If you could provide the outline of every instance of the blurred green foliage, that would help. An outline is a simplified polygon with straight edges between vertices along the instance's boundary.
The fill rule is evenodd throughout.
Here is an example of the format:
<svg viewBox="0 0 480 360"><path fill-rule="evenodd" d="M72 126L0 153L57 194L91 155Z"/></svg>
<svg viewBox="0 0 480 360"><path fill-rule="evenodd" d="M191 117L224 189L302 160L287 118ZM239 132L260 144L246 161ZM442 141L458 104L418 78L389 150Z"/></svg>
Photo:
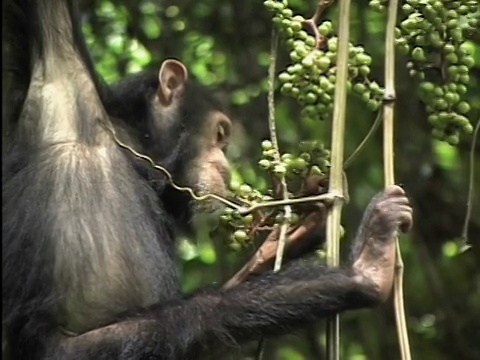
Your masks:
<svg viewBox="0 0 480 360"><path fill-rule="evenodd" d="M234 172L233 181L246 182L257 189L265 189L267 183L257 165L261 151L260 142L268 136L266 99L271 23L270 15L263 7L262 1L210 0L88 0L83 5L83 29L98 70L109 83L146 68L158 69L163 58L176 57L183 61L197 80L209 86L229 103L236 123L234 140L229 152ZM399 56L397 63L396 172L397 181L403 184L412 199L415 210L415 227L410 235L401 238L405 265L405 300L413 359L480 359L480 351L477 332L480 314L480 190L474 194L468 236L473 247L466 253L460 253L461 243L457 238L461 235L467 204L471 136L465 136L456 148L432 139L425 110L415 94L406 69L406 58ZM178 248L184 276L184 289L190 291L206 284L219 283L229 278L254 250L249 248L240 253L229 250L227 242L211 233L214 226L203 227L197 239L180 239ZM342 360L378 360L399 358L392 307L390 303L378 309L349 313L342 316L341 336ZM347 171L351 200L343 214L348 239L353 236L363 208L373 194L383 187L381 132L379 131ZM365 0L354 2L351 19L351 41L362 45L372 57L372 78L383 84L385 15L370 10ZM292 101L278 94L276 106L277 124L282 151L294 151L302 139L320 139L328 145L330 129L329 123L314 121L300 121L298 108ZM323 323L289 336L267 342L266 359L298 360L323 358L319 355L324 347ZM375 117L358 99L350 97L347 114L346 156L353 151L368 131ZM474 126L480 117L480 32L470 41L475 61L471 74L468 98L473 108L469 115ZM316 1L290 0L291 7L308 17L313 13ZM480 185L480 144L476 143L474 163L475 184ZM231 359L252 359L256 347L252 346L231 355ZM288 65L286 52L281 48L278 55L278 72ZM321 17L335 21L338 13L333 5Z"/></svg>

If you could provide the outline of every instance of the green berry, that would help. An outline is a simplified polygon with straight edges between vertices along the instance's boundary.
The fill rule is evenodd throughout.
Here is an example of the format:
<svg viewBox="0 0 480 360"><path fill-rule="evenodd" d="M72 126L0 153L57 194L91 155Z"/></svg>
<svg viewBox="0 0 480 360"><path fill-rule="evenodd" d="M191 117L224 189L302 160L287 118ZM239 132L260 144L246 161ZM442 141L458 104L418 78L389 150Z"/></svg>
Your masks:
<svg viewBox="0 0 480 360"><path fill-rule="evenodd" d="M330 68L331 62L331 60L326 56L322 56L317 59L316 60L315 62L319 69L324 71Z"/></svg>
<svg viewBox="0 0 480 360"><path fill-rule="evenodd" d="M285 153L281 155L281 160L284 161L289 160L287 159L292 159L293 157L294 156L290 153Z"/></svg>
<svg viewBox="0 0 480 360"><path fill-rule="evenodd" d="M305 40L305 44L311 47L313 47L316 43L316 41L314 37L312 36L308 36Z"/></svg>
<svg viewBox="0 0 480 360"><path fill-rule="evenodd" d="M243 195L247 195L251 193L252 191L252 187L247 184L242 184L239 188L239 192Z"/></svg>
<svg viewBox="0 0 480 360"><path fill-rule="evenodd" d="M294 169L299 170L301 171L306 169L307 164L305 160L305 159L299 157L299 158L294 159L290 164L290 168L291 167Z"/></svg>
<svg viewBox="0 0 480 360"><path fill-rule="evenodd" d="M279 79L280 81L285 83L286 82L291 81L292 77L288 72L283 72L279 75Z"/></svg>
<svg viewBox="0 0 480 360"><path fill-rule="evenodd" d="M463 34L461 29L457 28L450 30L450 35L451 37L454 41L459 43L463 41Z"/></svg>
<svg viewBox="0 0 480 360"><path fill-rule="evenodd" d="M319 33L324 36L327 36L332 32L333 28L332 23L329 21L324 21L318 28Z"/></svg>
<svg viewBox="0 0 480 360"><path fill-rule="evenodd" d="M309 68L313 66L313 61L312 57L308 56L310 57L305 57L302 61L302 65L305 67Z"/></svg>
<svg viewBox="0 0 480 360"><path fill-rule="evenodd" d="M448 10L446 14L447 16L447 18L453 19L458 18L458 15L456 11L454 10ZM442 7L443 9L443 4Z"/></svg>
<svg viewBox="0 0 480 360"><path fill-rule="evenodd" d="M473 67L475 65L475 61L473 57L471 56L466 56L461 59L461 63L462 63L469 68Z"/></svg>
<svg viewBox="0 0 480 360"><path fill-rule="evenodd" d="M419 47L415 47L412 51L412 58L417 61L425 61L426 59L423 49Z"/></svg>
<svg viewBox="0 0 480 360"><path fill-rule="evenodd" d="M328 49L330 51L334 53L337 51L338 47L338 39L336 38L330 38L327 43Z"/></svg>
<svg viewBox="0 0 480 360"><path fill-rule="evenodd" d="M287 18L291 18L293 15L293 11L290 9L286 8L281 12L283 17Z"/></svg>
<svg viewBox="0 0 480 360"><path fill-rule="evenodd" d="M457 84L457 90L458 94L463 95L468 91L466 90L468 90L466 86L462 84Z"/></svg>
<svg viewBox="0 0 480 360"><path fill-rule="evenodd" d="M379 108L380 104L378 101L370 99L367 103L367 108L372 111L376 111Z"/></svg>
<svg viewBox="0 0 480 360"><path fill-rule="evenodd" d="M244 230L238 229L240 230L236 230L233 235L233 238L236 243L244 243L247 239L248 241L248 235Z"/></svg>
<svg viewBox="0 0 480 360"><path fill-rule="evenodd" d="M300 22L296 21L292 21L290 26L293 31L296 32L300 31L302 28L302 24Z"/></svg>
<svg viewBox="0 0 480 360"><path fill-rule="evenodd" d="M333 86L329 79L324 76L322 76L319 78L319 82L320 88L326 91L329 91Z"/></svg>
<svg viewBox="0 0 480 360"><path fill-rule="evenodd" d="M431 125L435 125L439 122L439 118L438 115L434 114L428 116L428 121Z"/></svg>
<svg viewBox="0 0 480 360"><path fill-rule="evenodd" d="M317 95L316 95L312 92L308 92L305 97L306 102L311 104L316 102L317 100Z"/></svg>
<svg viewBox="0 0 480 360"><path fill-rule="evenodd" d="M415 11L415 9L409 4L403 4L402 9L405 12L403 13L409 14Z"/></svg>
<svg viewBox="0 0 480 360"><path fill-rule="evenodd" d="M471 134L473 131L473 126L468 122L466 122L468 123L463 126L463 131L468 134Z"/></svg>
<svg viewBox="0 0 480 360"><path fill-rule="evenodd" d="M433 92L433 91L435 88L434 84L431 82L421 82L419 86L422 91L429 93Z"/></svg>
<svg viewBox="0 0 480 360"><path fill-rule="evenodd" d="M457 13L462 16L468 14L469 10L468 6L466 5L459 5L458 10L457 8Z"/></svg>
<svg viewBox="0 0 480 360"><path fill-rule="evenodd" d="M454 53L450 53L445 56L446 60L450 62L451 63L456 63L458 62L458 58L456 54Z"/></svg>
<svg viewBox="0 0 480 360"><path fill-rule="evenodd" d="M252 224L254 219L252 214L249 214L242 217L242 222L244 225L248 225Z"/></svg>
<svg viewBox="0 0 480 360"><path fill-rule="evenodd" d="M354 83L353 89L356 93L360 94L364 93L367 89L366 85L365 85L362 83L356 83L355 85Z"/></svg>
<svg viewBox="0 0 480 360"><path fill-rule="evenodd" d="M281 92L284 94L291 94L293 86L292 83L285 83L281 88Z"/></svg>
<svg viewBox="0 0 480 360"><path fill-rule="evenodd" d="M435 98L434 104L435 108L442 110L444 110L448 108L448 103L442 98L437 98L436 100Z"/></svg>
<svg viewBox="0 0 480 360"><path fill-rule="evenodd" d="M259 162L259 166L263 169L267 169L271 166L271 162L269 160L265 159L261 159Z"/></svg>
<svg viewBox="0 0 480 360"><path fill-rule="evenodd" d="M456 92L457 90L457 84L455 83L450 83L446 84L446 86L449 91Z"/></svg>
<svg viewBox="0 0 480 360"><path fill-rule="evenodd" d="M291 25L292 21L289 19L283 19L281 22L281 23L284 28L288 28L292 26Z"/></svg>
<svg viewBox="0 0 480 360"><path fill-rule="evenodd" d="M445 111L442 111L438 113L438 117L439 119L438 124L441 125L445 125L450 121L451 115L451 114Z"/></svg>
<svg viewBox="0 0 480 360"><path fill-rule="evenodd" d="M446 141L451 145L454 146L458 144L459 142L459 135L457 134L453 134L446 137Z"/></svg>
<svg viewBox="0 0 480 360"><path fill-rule="evenodd" d="M458 67L456 66L449 66L447 69L447 70L449 77L454 78L458 75Z"/></svg>
<svg viewBox="0 0 480 360"><path fill-rule="evenodd" d="M367 102L370 100L371 96L371 95L370 91L366 91L361 94L362 101L363 99L366 103Z"/></svg>
<svg viewBox="0 0 480 360"><path fill-rule="evenodd" d="M359 67L359 71L361 75L366 76L370 73L370 69L367 65L363 65Z"/></svg>
<svg viewBox="0 0 480 360"><path fill-rule="evenodd" d="M365 54L357 54L355 58L356 62L360 65L370 65L372 61L372 59L369 55Z"/></svg>
<svg viewBox="0 0 480 360"><path fill-rule="evenodd" d="M302 153L301 153L299 157L303 159L307 162L310 162L311 158L311 155L308 153L304 152Z"/></svg>
<svg viewBox="0 0 480 360"><path fill-rule="evenodd" d="M461 75L460 74L459 81L464 84L468 84L470 80L470 79L469 75L465 74Z"/></svg>
<svg viewBox="0 0 480 360"><path fill-rule="evenodd" d="M443 50L445 54L453 53L455 50L455 46L452 44L447 43L446 45L445 43Z"/></svg>
<svg viewBox="0 0 480 360"><path fill-rule="evenodd" d="M235 242L235 238L233 236L233 242L232 242L228 245L231 249L235 251L239 251L242 247L238 242Z"/></svg>
<svg viewBox="0 0 480 360"><path fill-rule="evenodd" d="M458 69L459 74L468 74L469 70L467 66L465 65L460 65L459 64Z"/></svg>
<svg viewBox="0 0 480 360"><path fill-rule="evenodd" d="M315 116L316 114L316 110L315 106L311 105L308 105L303 108L302 113L301 115L305 117L309 117L311 118Z"/></svg>
<svg viewBox="0 0 480 360"><path fill-rule="evenodd" d="M304 45L306 44L303 44L300 46L295 47L295 51L298 55L301 58L307 56L310 50ZM301 69L301 65L299 64L297 64L293 66L300 65L300 69ZM298 67L295 68L298 69Z"/></svg>
<svg viewBox="0 0 480 360"><path fill-rule="evenodd" d="M264 6L269 10L274 10L275 8L275 4L276 2L272 0L267 0L264 2Z"/></svg>
<svg viewBox="0 0 480 360"><path fill-rule="evenodd" d="M263 150L269 150L273 148L273 145L271 141L269 140L264 140L263 142L262 140L261 146Z"/></svg>
<svg viewBox="0 0 480 360"><path fill-rule="evenodd" d="M293 17L292 20L295 21L302 23L306 20L305 19L304 17L300 15L297 15Z"/></svg>
<svg viewBox="0 0 480 360"><path fill-rule="evenodd" d="M374 92L375 93L379 94L383 93L383 91L380 87L379 84L374 81L371 81L369 85L370 91Z"/></svg>
<svg viewBox="0 0 480 360"><path fill-rule="evenodd" d="M463 101L457 104L457 109L459 113L464 114L468 113L470 111L470 107L469 103Z"/></svg>
<svg viewBox="0 0 480 360"><path fill-rule="evenodd" d="M452 20L448 20L445 25L447 26L447 28L453 29L457 27L458 27L459 23L458 25L458 20L456 19L450 19Z"/></svg>
<svg viewBox="0 0 480 360"><path fill-rule="evenodd" d="M450 104L454 104L456 102L458 95L454 93L450 92L447 92L445 95L445 100Z"/></svg>
<svg viewBox="0 0 480 360"><path fill-rule="evenodd" d="M323 173L320 168L316 165L315 165L311 167L310 172L311 175L323 175Z"/></svg>
<svg viewBox="0 0 480 360"><path fill-rule="evenodd" d="M436 86L434 89L434 95L440 97L444 96L444 91L442 87L440 86Z"/></svg>

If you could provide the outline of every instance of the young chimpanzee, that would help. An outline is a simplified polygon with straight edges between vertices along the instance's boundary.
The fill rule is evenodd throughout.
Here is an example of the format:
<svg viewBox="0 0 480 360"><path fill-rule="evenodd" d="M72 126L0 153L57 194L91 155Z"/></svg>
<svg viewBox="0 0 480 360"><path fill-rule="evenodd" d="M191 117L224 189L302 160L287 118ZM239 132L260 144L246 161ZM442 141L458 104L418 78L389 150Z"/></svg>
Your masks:
<svg viewBox="0 0 480 360"><path fill-rule="evenodd" d="M181 295L174 256L175 230L187 227L193 212L214 212L220 206L213 201L198 204L187 195L172 188L163 175L119 147L101 122L111 124L120 139L168 169L177 183L202 191L224 194L228 178L228 165L223 152L231 130L230 120L207 94L189 80L186 68L177 60L166 60L156 75L142 75L112 88L101 86L92 69L78 25L74 4L69 0L8 0L13 19L20 16L26 46L22 50L29 60L29 85L4 161L2 183L3 209L2 243L3 295L3 328L11 359L193 359L212 354L212 349L226 348L261 337L285 333L322 317L342 311L375 305L389 296L394 270L394 239L399 228L411 226L412 210L402 189L393 185L374 198L368 206L356 237L348 266L328 269L317 263L300 260L291 263L278 273L266 273L230 289L212 288L187 296Z"/></svg>

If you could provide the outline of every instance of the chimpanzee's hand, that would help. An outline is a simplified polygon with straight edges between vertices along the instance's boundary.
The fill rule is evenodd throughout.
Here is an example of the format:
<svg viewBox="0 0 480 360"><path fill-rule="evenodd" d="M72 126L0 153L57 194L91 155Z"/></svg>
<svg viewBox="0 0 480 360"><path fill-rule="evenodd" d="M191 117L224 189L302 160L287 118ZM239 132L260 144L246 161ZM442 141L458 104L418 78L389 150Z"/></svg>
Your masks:
<svg viewBox="0 0 480 360"><path fill-rule="evenodd" d="M403 189L395 185L389 186L381 193L375 196L371 201L366 210L356 238L353 246L351 258L353 271L357 275L360 282L373 284L379 300L385 300L390 293L393 282L395 258L395 244L394 240L399 229L405 232L412 227L412 209Z"/></svg>
<svg viewBox="0 0 480 360"><path fill-rule="evenodd" d="M394 238L399 228L403 232L408 231L412 225L412 209L403 189L395 184L387 187L384 191L375 196L371 201L366 210L361 227L359 231L366 241L367 238L386 241Z"/></svg>

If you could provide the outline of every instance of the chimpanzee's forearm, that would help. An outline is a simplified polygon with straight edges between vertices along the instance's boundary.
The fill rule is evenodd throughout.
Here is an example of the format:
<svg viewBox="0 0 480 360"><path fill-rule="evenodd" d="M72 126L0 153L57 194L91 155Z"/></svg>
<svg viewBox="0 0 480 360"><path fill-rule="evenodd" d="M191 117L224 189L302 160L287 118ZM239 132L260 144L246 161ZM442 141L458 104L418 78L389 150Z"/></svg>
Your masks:
<svg viewBox="0 0 480 360"><path fill-rule="evenodd" d="M142 359L152 356L162 359L183 359L198 358L204 347L219 349L236 345L244 341L287 332L322 317L349 309L371 306L378 302L375 286L367 281L361 281L348 270L338 269L327 269L321 265L298 260L279 273L272 273L263 275L229 290L218 289L205 291L189 298L166 304L153 306L140 316L128 319L76 337L63 338L52 353L51 359Z"/></svg>

